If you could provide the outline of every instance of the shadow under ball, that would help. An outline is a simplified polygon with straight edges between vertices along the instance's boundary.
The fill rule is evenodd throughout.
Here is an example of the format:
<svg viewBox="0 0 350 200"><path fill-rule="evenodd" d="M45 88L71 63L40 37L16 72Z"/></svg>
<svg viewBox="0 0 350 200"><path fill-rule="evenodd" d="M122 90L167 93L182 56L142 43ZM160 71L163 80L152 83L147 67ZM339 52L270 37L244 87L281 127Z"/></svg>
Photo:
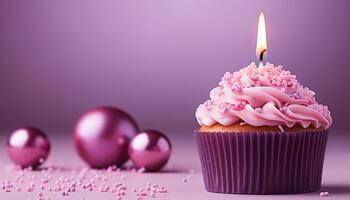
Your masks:
<svg viewBox="0 0 350 200"><path fill-rule="evenodd" d="M74 130L73 137L75 147L80 157L92 168L106 168L113 165L121 166L129 159L128 152L128 145L132 137L136 135L138 131L138 127L135 121L125 112L119 109L112 107L99 107L89 111L80 118L77 123Z"/></svg>
<svg viewBox="0 0 350 200"><path fill-rule="evenodd" d="M146 130L141 132L131 140L129 147L129 155L132 162L136 168L144 168L145 171L152 172L158 171L166 164L170 157L171 153L171 144L169 139L165 135L158 131L154 130Z"/></svg>
<svg viewBox="0 0 350 200"><path fill-rule="evenodd" d="M14 131L10 136L7 141L7 152L10 158L15 164L25 168L29 167L36 168L46 160L50 152L50 143L45 133L38 129L33 127L24 127Z"/></svg>

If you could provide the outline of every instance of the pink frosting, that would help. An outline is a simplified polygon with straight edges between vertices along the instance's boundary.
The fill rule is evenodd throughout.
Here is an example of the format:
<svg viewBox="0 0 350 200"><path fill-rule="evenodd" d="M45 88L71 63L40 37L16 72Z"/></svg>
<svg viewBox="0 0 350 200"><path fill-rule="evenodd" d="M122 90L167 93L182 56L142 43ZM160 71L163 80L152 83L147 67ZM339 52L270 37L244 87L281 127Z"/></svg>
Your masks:
<svg viewBox="0 0 350 200"><path fill-rule="evenodd" d="M218 86L210 91L210 99L199 105L196 111L196 116L197 120L200 125L211 126L217 123L227 126L239 122L244 122L253 126L275 126L284 125L290 127L298 124L305 128L311 125L316 128L322 128L326 129L331 125L332 121L328 108L316 102L314 97L315 93L308 88L301 85L297 80L295 75L292 75L290 71L284 70L282 66L275 66L269 63L264 66L257 66L253 63L235 73L226 72Z"/></svg>

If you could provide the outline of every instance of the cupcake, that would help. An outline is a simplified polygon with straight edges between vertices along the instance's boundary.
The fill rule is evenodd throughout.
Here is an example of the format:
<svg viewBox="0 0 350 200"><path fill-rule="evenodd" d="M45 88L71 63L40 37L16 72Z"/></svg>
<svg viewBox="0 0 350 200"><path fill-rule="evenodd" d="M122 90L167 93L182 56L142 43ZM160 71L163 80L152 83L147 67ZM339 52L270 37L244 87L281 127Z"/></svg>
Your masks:
<svg viewBox="0 0 350 200"><path fill-rule="evenodd" d="M314 92L308 88L301 85L290 71L284 70L282 66L275 66L269 63L258 67L253 63L246 67L234 73L225 73L218 87L211 90L210 99L199 105L196 111L196 117L200 127L195 132L205 186L207 191L219 193L244 194L281 194L310 192L319 190L321 185L323 164L329 128L333 120L327 107L316 102Z"/></svg>

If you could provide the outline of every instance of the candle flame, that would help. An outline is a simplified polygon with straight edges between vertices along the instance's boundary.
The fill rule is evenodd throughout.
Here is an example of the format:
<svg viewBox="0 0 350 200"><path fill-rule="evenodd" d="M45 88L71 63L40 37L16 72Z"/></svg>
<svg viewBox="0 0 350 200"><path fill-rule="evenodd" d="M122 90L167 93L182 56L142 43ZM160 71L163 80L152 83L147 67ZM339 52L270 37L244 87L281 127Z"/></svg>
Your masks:
<svg viewBox="0 0 350 200"><path fill-rule="evenodd" d="M258 27L257 39L256 50L256 65L265 64L266 60L264 57L266 57L267 46L266 37L266 31L264 14L261 12L259 16Z"/></svg>

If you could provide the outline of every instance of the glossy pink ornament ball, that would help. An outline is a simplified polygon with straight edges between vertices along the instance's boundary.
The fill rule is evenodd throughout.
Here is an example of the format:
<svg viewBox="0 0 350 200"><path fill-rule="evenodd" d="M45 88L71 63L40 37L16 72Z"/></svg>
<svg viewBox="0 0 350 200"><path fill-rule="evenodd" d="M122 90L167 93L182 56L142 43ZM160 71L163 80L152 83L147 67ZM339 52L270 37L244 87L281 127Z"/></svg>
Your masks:
<svg viewBox="0 0 350 200"><path fill-rule="evenodd" d="M138 127L135 121L125 112L119 109L112 107L100 107L89 111L79 119L75 127L73 135L75 147L80 157L92 168L106 168L113 165L121 166L129 159L128 152L128 145L132 137L136 135L138 131Z"/></svg>
<svg viewBox="0 0 350 200"><path fill-rule="evenodd" d="M10 136L7 141L7 152L10 158L15 164L25 168L29 167L36 168L46 160L50 152L50 143L45 133L38 129L33 127L24 127L14 131Z"/></svg>
<svg viewBox="0 0 350 200"><path fill-rule="evenodd" d="M170 157L171 153L171 144L169 139L165 135L158 131L154 130L146 130L141 132L136 136L132 139L129 145L129 155L132 162L136 168L144 168L145 171L153 172L158 171L166 164Z"/></svg>

